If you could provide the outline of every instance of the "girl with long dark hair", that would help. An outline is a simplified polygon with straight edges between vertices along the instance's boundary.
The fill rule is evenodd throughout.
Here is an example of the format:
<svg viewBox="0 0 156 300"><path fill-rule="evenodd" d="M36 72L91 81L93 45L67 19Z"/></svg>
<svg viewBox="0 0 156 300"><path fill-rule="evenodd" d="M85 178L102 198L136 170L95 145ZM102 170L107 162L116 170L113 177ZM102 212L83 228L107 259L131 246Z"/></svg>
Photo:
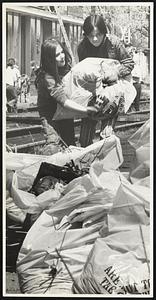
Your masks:
<svg viewBox="0 0 156 300"><path fill-rule="evenodd" d="M92 108L86 108L73 102L73 101L67 98L64 92L62 81L63 76L71 69L71 63L72 63L70 55L63 45L57 40L52 38L45 40L41 47L41 54L40 67L37 72L37 76L35 82L36 87L38 92L38 110L41 118L45 118L48 123L54 128L67 145L75 145L74 126L74 120L72 119L60 120L54 121L53 118L57 108L57 103L70 110L77 112L81 112L83 117L88 115L86 114L92 110Z"/></svg>

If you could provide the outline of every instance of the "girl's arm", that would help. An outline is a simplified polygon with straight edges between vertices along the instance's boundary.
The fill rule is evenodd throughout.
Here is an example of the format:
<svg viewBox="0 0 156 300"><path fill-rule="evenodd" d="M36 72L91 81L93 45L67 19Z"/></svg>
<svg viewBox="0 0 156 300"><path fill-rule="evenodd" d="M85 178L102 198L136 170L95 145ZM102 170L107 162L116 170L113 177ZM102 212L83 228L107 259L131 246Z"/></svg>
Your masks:
<svg viewBox="0 0 156 300"><path fill-rule="evenodd" d="M87 107L85 107L67 98L67 97L65 94L64 89L62 85L57 86L55 85L55 81L52 77L48 75L46 79L47 89L48 89L51 96L52 97L56 100L55 101L64 107L70 110L77 112L82 113L82 116L90 116L94 115L97 111L96 108L95 108L91 106Z"/></svg>
<svg viewBox="0 0 156 300"><path fill-rule="evenodd" d="M68 109L76 112L80 112L82 115L83 116L90 116L94 115L97 111L96 108L92 107L93 106L83 107L84 106L80 105L79 104L74 102L74 101L67 99L66 99L64 103L64 107Z"/></svg>

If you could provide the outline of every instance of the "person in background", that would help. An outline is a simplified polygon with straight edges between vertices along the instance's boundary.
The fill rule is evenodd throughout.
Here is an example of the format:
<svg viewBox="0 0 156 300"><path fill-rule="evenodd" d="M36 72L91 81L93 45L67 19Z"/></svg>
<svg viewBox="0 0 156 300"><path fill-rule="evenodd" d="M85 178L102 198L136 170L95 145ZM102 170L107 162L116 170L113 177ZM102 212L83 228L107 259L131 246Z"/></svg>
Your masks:
<svg viewBox="0 0 156 300"><path fill-rule="evenodd" d="M56 120L58 121L52 119L56 111L58 103L64 107L70 110L77 112L81 112L82 116L86 116L92 111L96 110L93 108L86 108L82 106L77 104L71 100L67 98L64 92L62 81L63 76L71 69L71 59L70 55L63 45L59 41L52 38L49 38L42 43L41 49L40 68L37 70L35 84L37 89L38 95L37 104L38 102L38 109L40 117L42 118L43 124L45 124L45 121L53 128L67 145L75 145L74 123L74 119Z"/></svg>
<svg viewBox="0 0 156 300"><path fill-rule="evenodd" d="M36 75L35 76L36 71L39 67L34 60L30 62L31 68L31 72L30 77L31 81L34 81L34 79Z"/></svg>
<svg viewBox="0 0 156 300"><path fill-rule="evenodd" d="M129 44L125 44L126 49L128 53L132 58L134 62L134 67L131 74L132 75L133 83L134 86L136 90L136 94L137 93L135 98L129 109L129 111L139 111L140 105L141 90L142 88L141 84L143 83L142 76L142 74L139 62L139 54L136 48L135 49L131 43L127 43Z"/></svg>
<svg viewBox="0 0 156 300"><path fill-rule="evenodd" d="M131 81L131 72L134 66L133 58L128 54L124 45L117 37L113 35L107 34L107 28L103 17L98 15L89 15L84 21L83 28L84 36L83 40L79 44L77 50L79 61L80 61L88 57L94 57L115 59L120 62L120 67L118 70L118 74L112 73L111 76L109 75L110 80L115 81L119 78L124 78ZM88 119L83 119L82 122L81 127L80 140L81 146L86 146L92 143L94 138L97 121L93 120L92 121ZM91 133L86 140L85 130L90 127L90 131ZM107 126L103 122L102 127Z"/></svg>
<svg viewBox="0 0 156 300"><path fill-rule="evenodd" d="M17 64L15 64L13 69L16 79L15 83L15 87L18 89L20 89L21 85L21 79L20 81L21 77L21 76L19 68Z"/></svg>
<svg viewBox="0 0 156 300"><path fill-rule="evenodd" d="M15 63L15 59L13 58L9 58L7 62L6 75L6 93L8 109L9 112L10 107L13 107L15 111L16 109L17 103L19 91L20 85L20 72L18 68Z"/></svg>
<svg viewBox="0 0 156 300"><path fill-rule="evenodd" d="M140 69L138 58L138 53L136 49L135 52L134 51L132 58L133 56L134 64L135 62L134 68L132 72L133 84L135 88L137 93L135 98L131 106L132 111L134 107L135 112L136 111L139 111L140 107L141 87L142 89L141 83L143 83L142 78L141 67Z"/></svg>

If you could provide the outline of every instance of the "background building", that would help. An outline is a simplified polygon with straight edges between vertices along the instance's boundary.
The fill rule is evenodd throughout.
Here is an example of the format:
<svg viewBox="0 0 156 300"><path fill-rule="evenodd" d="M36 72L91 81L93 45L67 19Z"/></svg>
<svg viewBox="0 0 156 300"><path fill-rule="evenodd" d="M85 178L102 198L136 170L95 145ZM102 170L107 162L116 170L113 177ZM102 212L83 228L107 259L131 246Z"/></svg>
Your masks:
<svg viewBox="0 0 156 300"><path fill-rule="evenodd" d="M43 41L47 38L51 36L58 38L64 43L64 40L58 20L56 13L52 14L47 10L41 7L27 6L22 6L8 5L8 8L6 10L6 59L13 56L16 60L22 73L27 73L25 74L30 75L31 71L31 62L33 61L39 66L40 54L40 47ZM66 15L65 7L63 15L61 9L60 11L61 15L71 46L74 56L76 56L76 47L81 38L82 32L83 16L79 18ZM80 11L77 13L80 14Z"/></svg>
<svg viewBox="0 0 156 300"><path fill-rule="evenodd" d="M64 6L58 6L63 21L76 62L78 62L77 53L77 46L82 37L82 28L83 20L90 14L98 13L103 15L105 19L108 28L108 32L115 34L126 43L130 43L140 52L140 65L144 67L144 76L148 77L149 71L150 41L150 7L141 5L137 6L96 6L83 6L79 5L75 6ZM16 3L8 3L6 7L6 59L13 57L15 58L19 67L21 73L30 76L32 63L38 65L40 64L40 46L45 39L51 36L58 38L64 43L64 40L55 10L53 6L51 8L52 13L50 13L47 6L30 6L21 4L21 6Z"/></svg>

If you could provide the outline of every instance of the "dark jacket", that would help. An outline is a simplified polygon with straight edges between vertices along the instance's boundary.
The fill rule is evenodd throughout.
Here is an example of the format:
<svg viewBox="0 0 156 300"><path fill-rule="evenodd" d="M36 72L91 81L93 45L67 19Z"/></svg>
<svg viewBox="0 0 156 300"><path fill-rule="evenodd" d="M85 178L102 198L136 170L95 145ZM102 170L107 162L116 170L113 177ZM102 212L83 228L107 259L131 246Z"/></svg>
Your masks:
<svg viewBox="0 0 156 300"><path fill-rule="evenodd" d="M122 77L129 75L134 67L134 62L131 57L127 52L123 44L116 36L112 35L107 35L100 46L96 47L91 44L87 37L86 37L82 40L78 46L77 52L78 52L79 61L80 61L88 57L95 57L106 58L115 59L119 61L121 65L119 69L119 76Z"/></svg>
<svg viewBox="0 0 156 300"><path fill-rule="evenodd" d="M40 113L40 116L48 116L52 118L54 115L56 111L57 107L57 103L59 103L63 106L66 99L66 97L64 91L63 86L60 82L60 84L56 84L54 77L46 73L41 71L36 84L37 89L38 93L38 97L37 101L39 113Z"/></svg>

